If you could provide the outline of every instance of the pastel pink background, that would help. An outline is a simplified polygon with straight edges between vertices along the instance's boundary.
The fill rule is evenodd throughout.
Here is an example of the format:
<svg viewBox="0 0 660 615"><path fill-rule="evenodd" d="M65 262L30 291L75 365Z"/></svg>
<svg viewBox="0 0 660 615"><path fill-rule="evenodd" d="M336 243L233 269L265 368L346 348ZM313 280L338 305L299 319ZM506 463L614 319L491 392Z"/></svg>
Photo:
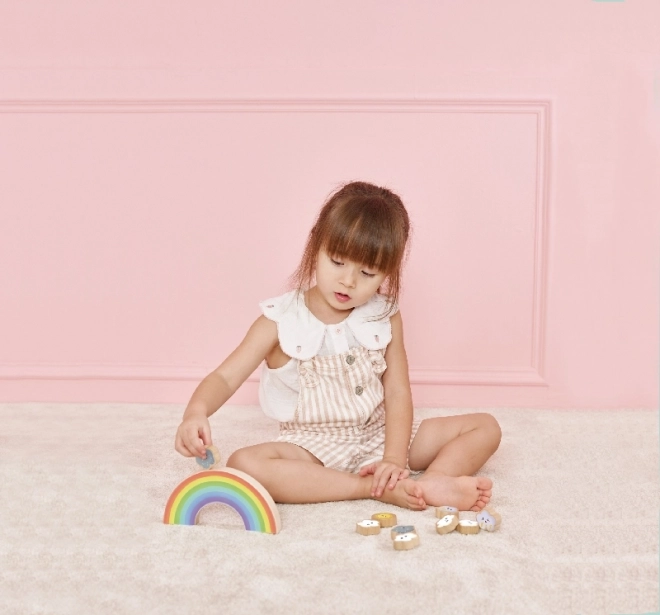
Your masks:
<svg viewBox="0 0 660 615"><path fill-rule="evenodd" d="M0 401L63 401L186 402L198 382L234 348L258 313L257 301L284 291L320 204L340 182L358 178L389 186L403 197L414 223L413 251L406 270L402 309L415 403L419 406L656 407L658 403L660 264L660 5L657 1L459 2L306 1L262 2L53 2L23 0L0 5ZM232 403L257 403L255 376L235 394Z"/></svg>

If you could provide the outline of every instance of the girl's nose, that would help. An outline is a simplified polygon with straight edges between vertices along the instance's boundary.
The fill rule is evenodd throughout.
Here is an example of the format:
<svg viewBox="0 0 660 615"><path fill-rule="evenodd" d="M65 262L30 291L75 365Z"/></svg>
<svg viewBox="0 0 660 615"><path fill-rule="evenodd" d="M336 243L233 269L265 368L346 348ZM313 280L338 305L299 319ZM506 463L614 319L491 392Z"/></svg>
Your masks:
<svg viewBox="0 0 660 615"><path fill-rule="evenodd" d="M356 281L356 273L351 269L347 268L344 272L342 283L346 286L351 288L355 287Z"/></svg>

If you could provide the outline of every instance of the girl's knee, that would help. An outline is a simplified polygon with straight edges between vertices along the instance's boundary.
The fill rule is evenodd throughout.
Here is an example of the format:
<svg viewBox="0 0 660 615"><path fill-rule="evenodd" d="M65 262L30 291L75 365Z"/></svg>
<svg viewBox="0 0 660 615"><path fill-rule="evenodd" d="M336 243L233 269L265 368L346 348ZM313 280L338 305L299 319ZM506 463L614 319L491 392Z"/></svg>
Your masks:
<svg viewBox="0 0 660 615"><path fill-rule="evenodd" d="M249 456L246 452L245 448L234 451L227 460L226 465L231 468L239 470L243 470L243 467Z"/></svg>
<svg viewBox="0 0 660 615"><path fill-rule="evenodd" d="M259 445L239 449L233 452L229 457L226 464L228 467L242 471L250 474L254 469L255 465L259 463L263 458L263 455L259 449Z"/></svg>
<svg viewBox="0 0 660 615"><path fill-rule="evenodd" d="M299 453L300 449L294 445L283 444L279 443L267 442L239 449L233 452L228 459L226 466L243 471L249 474L254 470L258 470L263 464L275 459L297 459L303 453Z"/></svg>
<svg viewBox="0 0 660 615"><path fill-rule="evenodd" d="M501 428L496 418L492 415L488 413L479 413L479 419L480 427L486 430L496 449L499 445L501 440L502 434Z"/></svg>

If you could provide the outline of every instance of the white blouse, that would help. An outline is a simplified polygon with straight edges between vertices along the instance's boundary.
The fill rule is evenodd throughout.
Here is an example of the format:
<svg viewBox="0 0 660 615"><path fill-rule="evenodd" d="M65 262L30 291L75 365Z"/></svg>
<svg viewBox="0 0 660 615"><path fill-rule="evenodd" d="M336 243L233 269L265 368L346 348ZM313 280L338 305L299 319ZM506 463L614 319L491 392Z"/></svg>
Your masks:
<svg viewBox="0 0 660 615"><path fill-rule="evenodd" d="M300 389L298 367L301 360L308 360L318 355L325 356L343 353L359 345L371 350L384 350L392 339L390 317L376 319L386 311L386 297L376 294L365 304L353 309L347 318L340 323L327 325L316 318L306 306L303 294L295 290L261 302L259 306L266 317L277 323L279 343L284 353L292 358L284 365L273 370L263 361L259 390L260 405L266 415L279 421L290 421L295 413ZM396 305L392 314L399 310Z"/></svg>

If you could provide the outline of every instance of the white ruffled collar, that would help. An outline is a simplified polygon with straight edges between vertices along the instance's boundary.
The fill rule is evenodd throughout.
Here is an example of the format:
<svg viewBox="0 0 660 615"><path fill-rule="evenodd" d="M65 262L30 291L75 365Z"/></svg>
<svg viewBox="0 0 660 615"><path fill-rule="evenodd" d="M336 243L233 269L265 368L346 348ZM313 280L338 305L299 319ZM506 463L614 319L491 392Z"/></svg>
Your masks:
<svg viewBox="0 0 660 615"><path fill-rule="evenodd" d="M323 343L328 327L347 326L360 344L369 350L380 350L386 348L392 337L389 317L373 320L386 311L386 296L376 294L365 304L354 309L343 322L332 325L327 325L314 316L305 303L303 293L293 290L279 296L260 302L260 307L264 315L277 323L280 345L284 353L299 360L307 360L317 355Z"/></svg>

